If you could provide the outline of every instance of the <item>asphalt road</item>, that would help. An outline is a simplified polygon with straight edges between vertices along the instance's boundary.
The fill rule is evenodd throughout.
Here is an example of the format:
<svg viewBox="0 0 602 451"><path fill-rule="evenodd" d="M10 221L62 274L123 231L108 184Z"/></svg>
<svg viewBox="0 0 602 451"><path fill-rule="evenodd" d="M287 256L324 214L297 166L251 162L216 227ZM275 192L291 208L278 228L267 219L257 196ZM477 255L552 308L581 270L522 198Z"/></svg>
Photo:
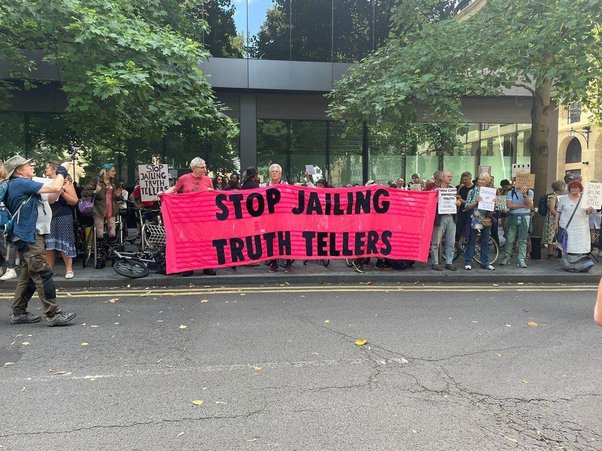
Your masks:
<svg viewBox="0 0 602 451"><path fill-rule="evenodd" d="M405 449L409 450L456 449L602 449L602 330L592 322L595 286L406 286L296 287L284 284L275 288L130 290L62 293L62 308L79 313L73 326L51 329L42 324L9 326L7 296L0 324L1 449L15 450L194 449L228 450L233 449Z"/></svg>

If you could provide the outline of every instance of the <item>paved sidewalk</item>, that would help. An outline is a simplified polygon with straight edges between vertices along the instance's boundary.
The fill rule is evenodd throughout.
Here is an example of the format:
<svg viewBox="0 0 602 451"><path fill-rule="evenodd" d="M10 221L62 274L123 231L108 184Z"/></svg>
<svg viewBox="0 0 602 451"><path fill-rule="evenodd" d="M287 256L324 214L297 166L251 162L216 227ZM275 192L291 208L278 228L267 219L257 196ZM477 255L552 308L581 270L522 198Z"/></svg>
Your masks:
<svg viewBox="0 0 602 451"><path fill-rule="evenodd" d="M140 279L131 279L120 276L112 268L109 261L106 268L99 270L90 267L83 269L77 260L74 265L75 278L68 280L64 278L64 269L61 265L56 268L55 280L57 288L136 287L171 286L234 286L253 285L257 286L287 283L298 285L311 285L327 283L339 284L376 283L423 284L512 283L556 284L571 283L597 284L602 276L602 263L596 263L589 273L569 273L562 270L558 258L529 261L526 269L518 268L514 260L511 265L504 267L497 265L494 271L483 270L476 265L469 271L463 269L463 265L458 264L458 271L436 271L431 269L431 264L416 262L415 268L403 271L375 268L376 259L372 259L372 265L365 265L366 273L359 274L346 266L344 260L331 260L330 265L326 268L315 261L310 261L305 265L300 261L295 261L292 273L284 273L282 267L278 273L270 273L267 266L263 263L256 266L218 269L216 276L203 275L203 271L195 271L193 276L168 275L156 274L152 271L147 277ZM16 280L0 282L0 291L14 290Z"/></svg>

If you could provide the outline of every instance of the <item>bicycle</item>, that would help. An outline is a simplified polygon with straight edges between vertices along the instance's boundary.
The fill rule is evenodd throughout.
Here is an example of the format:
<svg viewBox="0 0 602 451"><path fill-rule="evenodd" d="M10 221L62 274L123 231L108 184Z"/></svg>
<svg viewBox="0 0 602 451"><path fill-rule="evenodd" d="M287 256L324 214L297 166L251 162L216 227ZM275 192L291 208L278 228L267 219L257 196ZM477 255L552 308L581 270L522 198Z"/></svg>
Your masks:
<svg viewBox="0 0 602 451"><path fill-rule="evenodd" d="M96 258L97 254L96 245L96 234L95 227L79 224L77 224L75 238L76 236L76 244L77 254L82 256L82 268L86 268L88 265L93 254L94 258L93 264L96 265Z"/></svg>
<svg viewBox="0 0 602 451"><path fill-rule="evenodd" d="M493 237L490 235L488 239L489 251L489 263L492 265L498 260L500 251L499 246ZM459 257L465 253L467 242L467 238L461 238L458 243L456 243L453 261L456 261ZM475 252L473 258L476 263L481 264L479 251L481 246L481 232L479 231L476 238L475 245ZM443 248L444 245L442 244L441 248Z"/></svg>
<svg viewBox="0 0 602 451"><path fill-rule="evenodd" d="M151 272L149 267L155 267L161 273L165 273L165 256L163 251L153 251L123 252L113 248L112 256L113 260L113 269L121 276L132 278L144 278Z"/></svg>
<svg viewBox="0 0 602 451"><path fill-rule="evenodd" d="M330 263L330 259L318 259L316 260L303 260L303 265L306 266L309 261L315 261L319 264L325 267L328 267Z"/></svg>

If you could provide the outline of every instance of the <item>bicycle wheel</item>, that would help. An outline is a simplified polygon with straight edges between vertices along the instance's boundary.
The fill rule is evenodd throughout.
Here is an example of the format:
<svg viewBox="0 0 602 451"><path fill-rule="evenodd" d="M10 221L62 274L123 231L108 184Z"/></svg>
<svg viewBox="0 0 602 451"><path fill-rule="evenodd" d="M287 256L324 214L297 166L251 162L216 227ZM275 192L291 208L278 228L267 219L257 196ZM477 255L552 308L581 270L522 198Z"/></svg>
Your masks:
<svg viewBox="0 0 602 451"><path fill-rule="evenodd" d="M86 268L88 265L90 260L93 253L95 254L95 249L94 227L82 227L83 239L83 243L82 268Z"/></svg>
<svg viewBox="0 0 602 451"><path fill-rule="evenodd" d="M345 259L345 263L347 267L352 267L353 263L352 264L353 260L351 259Z"/></svg>
<svg viewBox="0 0 602 451"><path fill-rule="evenodd" d="M488 241L489 250L488 252L489 260L489 264L491 265L496 262L499 257L499 247L493 238L493 237L489 236ZM475 253L473 259L477 263L481 264L480 258L481 240L482 235L479 233L476 239L475 246Z"/></svg>
<svg viewBox="0 0 602 451"><path fill-rule="evenodd" d="M146 277L149 273L149 269L145 263L139 260L135 259L130 259L122 258L114 261L113 265L113 269L120 275L125 277L134 278L141 278Z"/></svg>

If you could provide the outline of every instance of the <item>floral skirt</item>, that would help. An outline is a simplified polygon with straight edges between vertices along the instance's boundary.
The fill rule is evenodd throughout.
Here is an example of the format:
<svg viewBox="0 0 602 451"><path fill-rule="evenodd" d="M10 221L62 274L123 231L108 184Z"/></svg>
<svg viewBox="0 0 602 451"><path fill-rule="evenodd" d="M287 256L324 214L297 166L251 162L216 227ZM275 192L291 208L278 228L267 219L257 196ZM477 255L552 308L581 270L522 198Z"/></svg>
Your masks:
<svg viewBox="0 0 602 451"><path fill-rule="evenodd" d="M76 251L73 220L73 215L63 215L59 216L53 217L51 224L51 233L46 236L46 250L54 250L58 252L64 252L67 257L76 257Z"/></svg>

